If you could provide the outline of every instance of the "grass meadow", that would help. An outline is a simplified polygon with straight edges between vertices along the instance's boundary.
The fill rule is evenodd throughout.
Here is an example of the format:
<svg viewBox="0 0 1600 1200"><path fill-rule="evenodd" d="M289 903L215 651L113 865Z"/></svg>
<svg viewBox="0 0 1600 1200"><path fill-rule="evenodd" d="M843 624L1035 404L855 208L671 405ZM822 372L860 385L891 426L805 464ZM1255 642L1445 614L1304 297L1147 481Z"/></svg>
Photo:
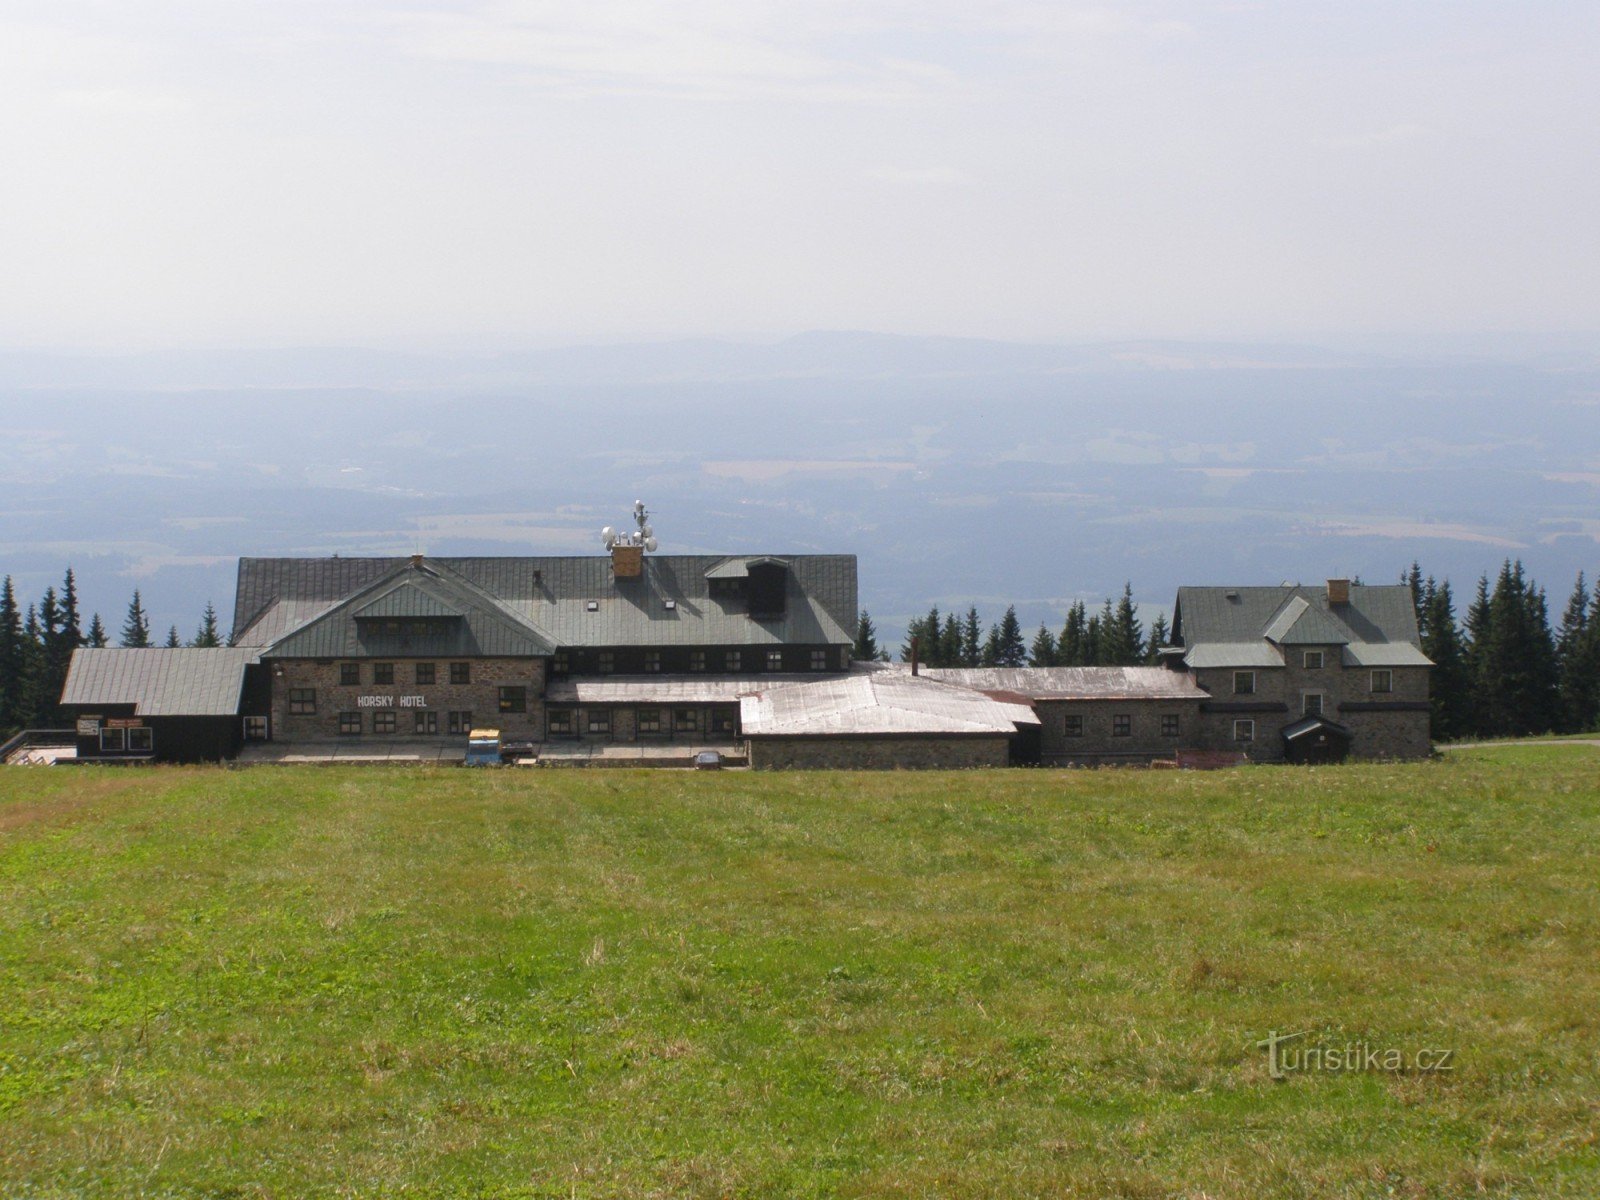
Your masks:
<svg viewBox="0 0 1600 1200"><path fill-rule="evenodd" d="M1600 749L1488 747L1429 763L1211 772L716 773L360 768L0 770L0 1194L10 1197L602 1196L1595 1197L1600 1187ZM1352 1046L1405 1057L1401 1068L1338 1069L1308 1052ZM1299 1067L1274 1080L1260 1039L1298 1032Z"/></svg>

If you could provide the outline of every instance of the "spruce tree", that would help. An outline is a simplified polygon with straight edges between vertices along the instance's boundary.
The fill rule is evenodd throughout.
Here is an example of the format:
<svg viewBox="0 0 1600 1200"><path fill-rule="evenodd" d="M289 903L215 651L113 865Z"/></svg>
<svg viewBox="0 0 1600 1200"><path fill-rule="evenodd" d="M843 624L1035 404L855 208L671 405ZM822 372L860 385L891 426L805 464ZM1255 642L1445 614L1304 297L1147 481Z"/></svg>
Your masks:
<svg viewBox="0 0 1600 1200"><path fill-rule="evenodd" d="M970 605L963 623L961 651L961 665L965 667L977 667L981 665L983 648L981 627L978 611L975 605Z"/></svg>
<svg viewBox="0 0 1600 1200"><path fill-rule="evenodd" d="M858 661L877 661L880 653L876 637L876 629L868 611L863 608L859 613L856 634L852 650L852 658ZM211 623L214 637L215 631L215 618L209 603L206 612L211 615ZM195 645L203 644L198 636ZM206 631L203 623L201 633Z"/></svg>
<svg viewBox="0 0 1600 1200"><path fill-rule="evenodd" d="M980 657L982 667L993 667L1002 665L1000 661L1001 651L1001 640L999 628L996 624L991 624L984 641Z"/></svg>
<svg viewBox="0 0 1600 1200"><path fill-rule="evenodd" d="M1477 654L1477 690L1480 707L1480 733L1515 736L1549 731L1554 724L1557 678L1554 641L1550 631L1544 592L1526 577L1521 561L1505 561L1489 599L1487 627Z"/></svg>
<svg viewBox="0 0 1600 1200"><path fill-rule="evenodd" d="M176 625L172 625L169 629L169 633L163 648L181 648L183 643L177 629Z"/></svg>
<svg viewBox="0 0 1600 1200"><path fill-rule="evenodd" d="M1144 641L1142 625L1137 618L1137 605L1132 601L1131 582L1125 583L1125 588L1115 610L1113 644L1108 665L1137 665L1144 656Z"/></svg>
<svg viewBox="0 0 1600 1200"><path fill-rule="evenodd" d="M1145 654L1145 662L1149 665L1159 665L1161 661L1160 649L1167 644L1170 634L1165 615L1158 613L1151 626Z"/></svg>
<svg viewBox="0 0 1600 1200"><path fill-rule="evenodd" d="M1486 664L1488 649L1491 601L1487 574L1480 575L1472 601L1466 612L1465 625L1468 676L1470 681L1470 732L1478 736L1486 736L1491 732L1489 694L1491 687Z"/></svg>
<svg viewBox="0 0 1600 1200"><path fill-rule="evenodd" d="M1076 666L1091 665L1087 653L1087 629L1088 619L1085 605L1081 599L1071 605L1062 632L1057 643L1057 658L1061 666Z"/></svg>
<svg viewBox="0 0 1600 1200"><path fill-rule="evenodd" d="M1021 667L1026 663L1027 649L1014 606L1008 606L998 629L998 639L995 665L1005 667Z"/></svg>
<svg viewBox="0 0 1600 1200"><path fill-rule="evenodd" d="M959 667L961 663L962 628L960 620L953 611L946 614L939 638L938 657L937 665L943 667Z"/></svg>
<svg viewBox="0 0 1600 1200"><path fill-rule="evenodd" d="M1042 622L1029 649L1027 665L1031 667L1052 667L1058 665L1056 661L1057 649L1055 637Z"/></svg>
<svg viewBox="0 0 1600 1200"><path fill-rule="evenodd" d="M11 576L7 575L0 589L0 736L8 736L23 726L27 720L26 705L26 654L23 643L24 631Z"/></svg>
<svg viewBox="0 0 1600 1200"><path fill-rule="evenodd" d="M194 639L190 645L199 648L216 648L222 645L217 626L217 615L213 604L208 601ZM866 615L864 609L862 615Z"/></svg>
<svg viewBox="0 0 1600 1200"><path fill-rule="evenodd" d="M1563 616L1556 642L1556 656L1558 671L1558 698L1557 727L1563 732L1581 732L1589 730L1594 725L1596 682L1592 663L1588 661L1591 644L1590 617L1591 599L1584 575L1580 570Z"/></svg>
<svg viewBox="0 0 1600 1200"><path fill-rule="evenodd" d="M1457 626L1452 593L1448 580L1438 584L1430 577L1426 582L1424 592L1425 619L1422 623L1421 650L1435 665L1430 674L1430 720L1432 735L1437 740L1448 741L1463 737L1473 731L1474 687L1465 642Z"/></svg>
<svg viewBox="0 0 1600 1200"><path fill-rule="evenodd" d="M1085 665L1103 665L1102 654L1102 643L1104 639L1101 615L1089 616L1084 627L1082 656Z"/></svg>
<svg viewBox="0 0 1600 1200"><path fill-rule="evenodd" d="M108 644L108 637L99 614L94 612L87 635L87 644L93 648L105 648Z"/></svg>
<svg viewBox="0 0 1600 1200"><path fill-rule="evenodd" d="M120 645L125 648L145 648L151 646L149 620L142 604L140 592L136 589L133 594L121 633Z"/></svg>
<svg viewBox="0 0 1600 1200"><path fill-rule="evenodd" d="M23 666L21 674L22 710L19 723L26 726L37 725L39 713L44 707L48 689L44 679L44 657L42 629L36 606L30 603L26 611L22 644L23 654Z"/></svg>

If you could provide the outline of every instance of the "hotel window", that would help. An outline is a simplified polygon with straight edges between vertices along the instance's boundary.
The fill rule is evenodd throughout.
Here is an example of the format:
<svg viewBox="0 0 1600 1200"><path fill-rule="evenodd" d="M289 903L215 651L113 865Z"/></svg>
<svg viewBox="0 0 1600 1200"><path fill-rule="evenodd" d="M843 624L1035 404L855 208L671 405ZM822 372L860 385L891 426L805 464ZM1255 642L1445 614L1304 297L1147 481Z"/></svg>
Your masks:
<svg viewBox="0 0 1600 1200"><path fill-rule="evenodd" d="M1371 671L1371 692L1376 693L1391 693L1393 689L1393 679L1392 670L1385 669Z"/></svg>
<svg viewBox="0 0 1600 1200"><path fill-rule="evenodd" d="M434 684L436 679L436 664L419 662L415 666L415 684L425 686Z"/></svg>
<svg viewBox="0 0 1600 1200"><path fill-rule="evenodd" d="M437 712L429 711L416 711L414 715L415 719L415 734L434 735L438 733Z"/></svg>
<svg viewBox="0 0 1600 1200"><path fill-rule="evenodd" d="M1131 737L1131 714L1114 714L1112 718L1112 737Z"/></svg>
<svg viewBox="0 0 1600 1200"><path fill-rule="evenodd" d="M742 652L737 650L726 651L724 662L724 671L732 673L736 673L742 671Z"/></svg>
<svg viewBox="0 0 1600 1200"><path fill-rule="evenodd" d="M451 662L449 673L449 680L452 685L465 685L471 682L470 662Z"/></svg>
<svg viewBox="0 0 1600 1200"><path fill-rule="evenodd" d="M358 711L339 712L339 724L338 728L340 735L358 735L362 733L362 714Z"/></svg>
<svg viewBox="0 0 1600 1200"><path fill-rule="evenodd" d="M610 711L605 709L590 709L587 713L587 729L590 734L609 734L611 730L611 718Z"/></svg>
<svg viewBox="0 0 1600 1200"><path fill-rule="evenodd" d="M781 671L783 668L783 654L781 649L771 649L766 652L765 661L767 671Z"/></svg>
<svg viewBox="0 0 1600 1200"><path fill-rule="evenodd" d="M1175 714L1162 714L1161 719L1161 734L1165 737L1178 737L1180 732L1180 717Z"/></svg>
<svg viewBox="0 0 1600 1200"><path fill-rule="evenodd" d="M734 733L735 719L731 711L717 709L712 711L710 718L710 732L714 733L729 734Z"/></svg>
<svg viewBox="0 0 1600 1200"><path fill-rule="evenodd" d="M1252 671L1235 671L1234 676L1234 694L1246 695L1256 693L1256 673Z"/></svg>
<svg viewBox="0 0 1600 1200"><path fill-rule="evenodd" d="M100 750L105 751L120 752L124 750L126 745L125 732L122 728L110 728L102 727L100 734Z"/></svg>
<svg viewBox="0 0 1600 1200"><path fill-rule="evenodd" d="M825 671L827 668L827 654L826 650L814 650L810 652L810 669L814 671Z"/></svg>
<svg viewBox="0 0 1600 1200"><path fill-rule="evenodd" d="M395 734L397 726L397 714L391 710L384 712L375 712L373 716L373 733L378 734Z"/></svg>
<svg viewBox="0 0 1600 1200"><path fill-rule="evenodd" d="M389 662L373 663L373 684L378 685L393 685L395 680L394 664Z"/></svg>
<svg viewBox="0 0 1600 1200"><path fill-rule="evenodd" d="M450 734L465 735L470 732L472 725L472 712L463 710L449 711L447 719L447 729Z"/></svg>
<svg viewBox="0 0 1600 1200"><path fill-rule="evenodd" d="M652 673L661 672L661 652L657 650L650 650L645 652L644 663L644 667L646 672Z"/></svg>
<svg viewBox="0 0 1600 1200"><path fill-rule="evenodd" d="M570 736L575 732L574 713L571 709L549 709L548 714L548 732L550 736Z"/></svg>
<svg viewBox="0 0 1600 1200"><path fill-rule="evenodd" d="M503 686L498 689L498 708L501 713L521 713L526 711L526 688L521 686Z"/></svg>
<svg viewBox="0 0 1600 1200"><path fill-rule="evenodd" d="M698 711L690 708L675 709L673 718L674 726L678 731L695 731L698 727Z"/></svg>
<svg viewBox="0 0 1600 1200"><path fill-rule="evenodd" d="M1321 692L1309 692L1303 693L1302 702L1302 711L1305 716L1321 715L1323 711L1324 697Z"/></svg>
<svg viewBox="0 0 1600 1200"><path fill-rule="evenodd" d="M1255 735L1255 722L1251 719L1236 719L1233 723L1233 739L1238 742L1253 742Z"/></svg>
<svg viewBox="0 0 1600 1200"><path fill-rule="evenodd" d="M153 734L150 728L141 726L127 729L127 751L135 753L153 753Z"/></svg>
<svg viewBox="0 0 1600 1200"><path fill-rule="evenodd" d="M642 708L637 710L636 721L636 728L639 733L660 733L662 729L662 711L657 708Z"/></svg>
<svg viewBox="0 0 1600 1200"><path fill-rule="evenodd" d="M1064 719L1064 737L1081 737L1084 733L1084 719L1082 715L1066 715Z"/></svg>
<svg viewBox="0 0 1600 1200"><path fill-rule="evenodd" d="M695 650L690 652L690 670L696 672L704 672L707 668L706 652L702 650Z"/></svg>
<svg viewBox="0 0 1600 1200"><path fill-rule="evenodd" d="M569 671L569 659L567 653L561 652L554 655L552 662L551 670L554 675L565 676Z"/></svg>
<svg viewBox="0 0 1600 1200"><path fill-rule="evenodd" d="M316 701L315 688L290 688L288 693L289 713L293 715L314 715L316 711Z"/></svg>
<svg viewBox="0 0 1600 1200"><path fill-rule="evenodd" d="M1319 650L1313 651L1309 650L1304 652L1303 665L1306 670L1321 670L1324 666L1324 652Z"/></svg>
<svg viewBox="0 0 1600 1200"><path fill-rule="evenodd" d="M601 674L613 673L615 665L615 656L613 651L605 650L598 653L598 669Z"/></svg>
<svg viewBox="0 0 1600 1200"><path fill-rule="evenodd" d="M345 662L340 665L340 685L345 686L360 686L360 664L353 662Z"/></svg>

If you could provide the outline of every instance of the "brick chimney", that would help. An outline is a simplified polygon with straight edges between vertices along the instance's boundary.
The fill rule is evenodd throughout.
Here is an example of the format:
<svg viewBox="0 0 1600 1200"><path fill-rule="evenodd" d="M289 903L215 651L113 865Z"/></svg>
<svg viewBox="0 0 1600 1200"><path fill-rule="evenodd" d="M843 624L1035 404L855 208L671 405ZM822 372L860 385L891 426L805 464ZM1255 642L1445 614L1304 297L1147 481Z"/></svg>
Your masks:
<svg viewBox="0 0 1600 1200"><path fill-rule="evenodd" d="M643 547L636 545L614 545L611 550L611 554L614 578L639 578L642 574Z"/></svg>
<svg viewBox="0 0 1600 1200"><path fill-rule="evenodd" d="M1330 578L1327 582L1327 600L1330 605L1347 605L1350 601L1350 588L1351 584L1349 578Z"/></svg>

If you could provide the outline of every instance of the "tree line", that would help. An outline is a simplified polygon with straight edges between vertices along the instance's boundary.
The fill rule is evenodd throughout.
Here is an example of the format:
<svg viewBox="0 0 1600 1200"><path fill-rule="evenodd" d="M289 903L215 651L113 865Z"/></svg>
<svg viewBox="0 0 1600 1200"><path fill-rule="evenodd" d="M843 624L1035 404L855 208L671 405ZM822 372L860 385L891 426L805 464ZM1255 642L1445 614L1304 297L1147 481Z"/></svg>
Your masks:
<svg viewBox="0 0 1600 1200"><path fill-rule="evenodd" d="M112 644L99 614L93 613L86 630L82 623L74 571L68 567L59 590L51 584L40 599L21 609L11 575L0 584L0 734L7 735L20 729L56 726L62 720L59 702L73 651L80 647L102 648ZM155 647L140 591L134 590L116 645L128 648ZM195 635L186 643L172 625L163 644L166 648L223 646L214 606L208 601Z"/></svg>
<svg viewBox="0 0 1600 1200"><path fill-rule="evenodd" d="M1042 623L1031 640L1026 642L1014 606L1008 606L1000 620L985 629L975 604L964 614L940 612L937 606L909 623L905 642L900 649L900 661L911 661L915 640L918 661L929 667L1111 666L1153 664L1169 635L1165 617L1159 614L1146 635L1129 583L1118 601L1107 600L1092 614L1083 600L1071 605L1059 634ZM878 643L875 625L867 610L860 611L853 654L856 659L888 661L889 655Z"/></svg>
<svg viewBox="0 0 1600 1200"><path fill-rule="evenodd" d="M1591 731L1600 728L1600 587L1592 587L1581 571L1557 625L1552 623L1546 591L1527 575L1521 560L1506 560L1495 578L1481 576L1463 614L1449 580L1425 576L1417 561L1399 577L1411 590L1423 651L1434 664L1431 682L1432 735L1439 740ZM1030 644L1026 643L1013 605L986 629L975 605L962 614L934 609L910 623L899 658L910 662L914 639L919 662L931 667L1107 666L1155 664L1170 634L1164 616L1158 615L1145 634L1129 584L1118 601L1107 600L1092 614L1081 600L1072 605L1058 633L1042 623ZM869 612L860 611L853 655L859 660L889 660Z"/></svg>

